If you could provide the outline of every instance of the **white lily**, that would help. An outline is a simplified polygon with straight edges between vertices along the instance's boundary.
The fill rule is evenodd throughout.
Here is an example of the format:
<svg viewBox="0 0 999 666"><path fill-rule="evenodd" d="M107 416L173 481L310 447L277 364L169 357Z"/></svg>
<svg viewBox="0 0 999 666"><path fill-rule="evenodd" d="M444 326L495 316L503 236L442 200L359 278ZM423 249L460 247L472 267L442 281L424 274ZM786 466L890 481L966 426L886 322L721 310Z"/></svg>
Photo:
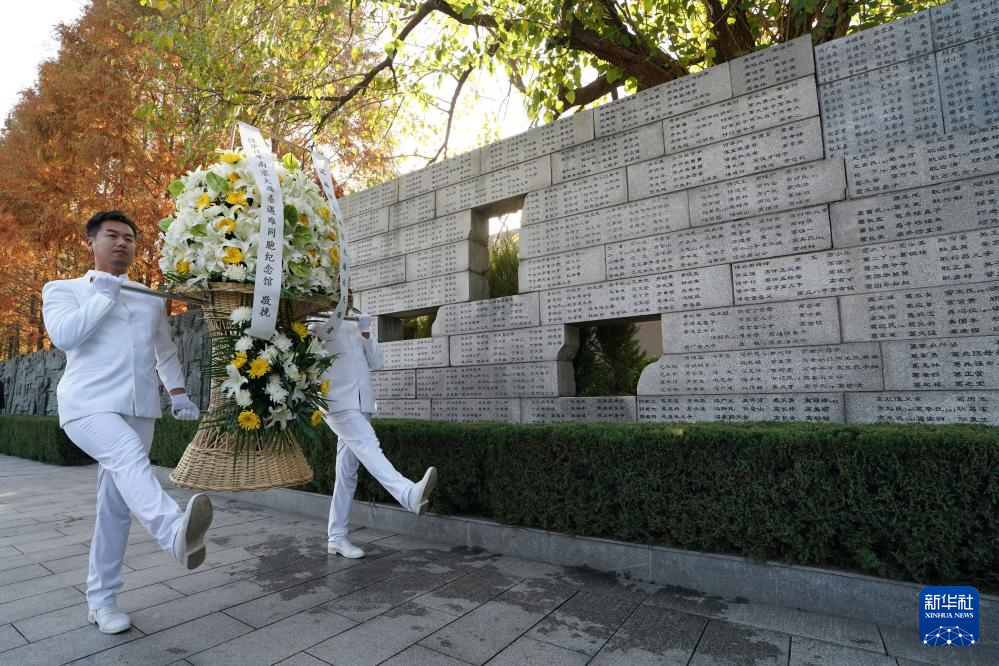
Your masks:
<svg viewBox="0 0 999 666"><path fill-rule="evenodd" d="M220 388L223 392L231 396L235 396L240 392L243 385L247 383L247 378L242 375L237 367L229 363L226 367L228 378L221 383Z"/></svg>

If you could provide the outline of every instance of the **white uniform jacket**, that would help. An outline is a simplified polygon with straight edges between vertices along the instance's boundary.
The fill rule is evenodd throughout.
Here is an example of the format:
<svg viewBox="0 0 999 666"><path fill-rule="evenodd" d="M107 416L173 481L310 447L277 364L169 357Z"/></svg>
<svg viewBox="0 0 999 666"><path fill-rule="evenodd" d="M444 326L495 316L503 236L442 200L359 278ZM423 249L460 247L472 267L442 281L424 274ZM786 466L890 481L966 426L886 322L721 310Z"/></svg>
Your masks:
<svg viewBox="0 0 999 666"><path fill-rule="evenodd" d="M339 355L322 378L330 381L330 388L326 397L329 411L334 412L349 410L357 410L368 413L373 413L377 407L371 381L370 370L380 370L384 365L383 355L373 331L367 339L360 334L356 320L343 320L336 336L331 340L324 340L323 345L328 354Z"/></svg>
<svg viewBox="0 0 999 666"><path fill-rule="evenodd" d="M116 302L96 292L89 281L96 271L89 271L83 278L48 282L43 289L43 315L45 326L54 345L66 353L66 368L57 388L57 396L60 425L97 413L109 413L156 418L162 415L156 374L168 390L184 387L184 380L176 346L171 337L164 303L160 298L121 290Z"/></svg>

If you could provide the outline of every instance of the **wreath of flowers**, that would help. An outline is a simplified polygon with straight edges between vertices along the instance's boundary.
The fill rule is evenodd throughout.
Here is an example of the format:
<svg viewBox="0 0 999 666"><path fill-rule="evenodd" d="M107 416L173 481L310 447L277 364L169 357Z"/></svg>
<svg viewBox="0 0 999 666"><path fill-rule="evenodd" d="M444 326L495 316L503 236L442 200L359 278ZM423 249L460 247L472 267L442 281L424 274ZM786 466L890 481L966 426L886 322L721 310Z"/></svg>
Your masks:
<svg viewBox="0 0 999 666"><path fill-rule="evenodd" d="M198 169L171 183L168 189L176 202L176 213L160 221L162 232L159 266L168 283L206 287L208 282L252 283L255 275L260 229L260 194L254 179L249 158L237 152L222 152L220 161L206 168ZM289 154L278 161L277 168L284 203L283 268L282 285L285 290L306 295L337 296L339 288L338 281L340 259L339 234L340 221L335 218L315 182L301 170L298 160Z"/></svg>
<svg viewBox="0 0 999 666"><path fill-rule="evenodd" d="M213 338L212 371L221 393L228 399L220 411L211 415L223 429L239 434L274 429L277 434L290 426L311 434L321 421L329 382L321 377L334 360L325 354L319 341L302 322L282 321L269 341L245 335L251 316L251 307L241 306L233 310L226 324L224 333Z"/></svg>
<svg viewBox="0 0 999 666"><path fill-rule="evenodd" d="M267 341L246 335L252 313L246 299L212 333L212 352L205 369L226 401L214 406L205 420L217 429L234 434L237 440L236 456L247 441L283 443L288 428L312 436L321 420L329 383L321 377L333 362L303 322L293 321L285 297L337 299L339 295L340 222L331 211L319 189L293 156L287 154L276 164L284 202L282 301L276 333ZM223 151L219 162L193 171L172 182L168 189L177 204L175 213L161 221L160 267L168 284L207 289L212 282L253 283L260 232L260 197L248 158L239 152Z"/></svg>

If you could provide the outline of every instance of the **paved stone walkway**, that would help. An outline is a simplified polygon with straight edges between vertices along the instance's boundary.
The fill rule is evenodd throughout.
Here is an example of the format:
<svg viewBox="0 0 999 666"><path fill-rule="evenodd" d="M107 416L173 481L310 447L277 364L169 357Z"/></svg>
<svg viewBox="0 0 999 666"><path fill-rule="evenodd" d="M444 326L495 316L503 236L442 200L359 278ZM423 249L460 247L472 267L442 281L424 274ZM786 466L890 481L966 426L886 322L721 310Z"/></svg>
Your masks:
<svg viewBox="0 0 999 666"><path fill-rule="evenodd" d="M996 653L921 647L910 631L810 613L717 599L545 564L458 549L370 529L357 530L352 537L369 551L361 561L325 555L325 523L240 502L217 500L206 565L192 573L178 566L134 523L126 558L125 586L118 603L132 617L133 629L115 636L104 635L86 623L85 586L88 545L93 530L95 467L62 468L0 455L0 664L235 664L342 665L585 664L737 664L832 665L996 664ZM190 493L170 490L183 505Z"/></svg>

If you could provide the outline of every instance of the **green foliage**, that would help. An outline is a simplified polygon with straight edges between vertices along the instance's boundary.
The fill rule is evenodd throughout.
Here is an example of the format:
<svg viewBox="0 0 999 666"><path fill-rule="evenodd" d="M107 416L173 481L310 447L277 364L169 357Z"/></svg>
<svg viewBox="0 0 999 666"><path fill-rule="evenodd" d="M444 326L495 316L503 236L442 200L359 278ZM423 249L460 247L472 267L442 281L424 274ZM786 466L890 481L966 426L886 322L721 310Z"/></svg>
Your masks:
<svg viewBox="0 0 999 666"><path fill-rule="evenodd" d="M58 419L54 417L44 417L5 415L0 417L0 453L57 465L86 465L94 462L90 457L75 445L58 425Z"/></svg>
<svg viewBox="0 0 999 666"><path fill-rule="evenodd" d="M596 396L635 395L639 378L643 368L654 360L645 358L637 340L638 327L631 323L612 323L597 325L583 325L579 327L580 347L573 361L577 396Z"/></svg>
<svg viewBox="0 0 999 666"><path fill-rule="evenodd" d="M149 456L151 462L155 465L170 467L175 467L182 456L188 444L192 441L200 423L196 421L181 421L167 417L158 420L155 428L153 444Z"/></svg>
<svg viewBox="0 0 999 666"><path fill-rule="evenodd" d="M432 336L432 326L436 318L436 314L432 314L409 318L403 320L403 339L406 340L428 338Z"/></svg>
<svg viewBox="0 0 999 666"><path fill-rule="evenodd" d="M227 144L235 120L249 122L276 137L304 144L313 139L322 145L358 186L389 175L391 152L399 132L394 107L380 98L386 83L379 79L367 85L367 96L358 97L357 103L340 113L331 113L329 106L359 81L364 72L384 56L378 42L385 22L373 15L374 6L367 2L317 2L313 0L128 0L139 7L140 24L128 32L158 75L146 84L155 92L156 100L136 107L134 116L151 127L176 131L175 151ZM290 168L298 162L294 155L285 155L282 162ZM293 147L286 144L277 149L282 153Z"/></svg>
<svg viewBox="0 0 999 666"><path fill-rule="evenodd" d="M637 340L638 326L629 323L579 326L580 346L574 360L576 396L591 396L634 395L642 369L653 360L644 357ZM492 236L489 246L489 268L486 276L489 286L489 298L495 298L518 294L519 246L519 233L504 231Z"/></svg>
<svg viewBox="0 0 999 666"><path fill-rule="evenodd" d="M311 422L327 405L318 380L336 359L324 353L316 337L308 333L304 323L294 322L291 299L281 299L278 312L277 333L268 341L251 337L246 333L251 321L236 323L229 318L217 320L211 334L211 352L202 365L202 373L219 386L223 399L203 418L212 427L234 437L234 462L247 446L284 446L290 439L291 431L299 436L314 437L315 429ZM251 301L251 295L245 294L240 298L245 307ZM276 401L273 394L275 389L284 393L283 397ZM240 420L248 416L255 421L248 426ZM278 335L283 336L284 352L278 345ZM244 394L246 401L240 405L237 393ZM264 366L255 373L252 368L256 362ZM240 347L240 341L247 343L245 348ZM278 422L287 427L276 427Z"/></svg>
<svg viewBox="0 0 999 666"><path fill-rule="evenodd" d="M944 0L629 0L551 2L547 0L448 0L420 3L379 0L316 4L313 0L180 0L152 3L161 11L151 12L141 38L182 64L177 88L192 92L210 114L259 114L264 126L322 125L333 117L344 123L362 110L395 135L442 134L440 115L426 114L456 87L496 86L494 75L505 78L518 90L531 117L546 123L567 112L665 82L759 49L807 34L818 44L939 4ZM352 141L341 134L334 143Z"/></svg>
<svg viewBox="0 0 999 666"><path fill-rule="evenodd" d="M495 298L519 294L518 272L519 268L519 233L504 231L492 237L489 243L489 266L486 276L489 288L489 298Z"/></svg>
<svg viewBox="0 0 999 666"><path fill-rule="evenodd" d="M478 515L513 525L805 565L840 568L926 584L999 585L999 429L981 426L847 425L801 423L703 424L563 424L536 426L487 423L465 424L375 419L373 423L386 455L405 476L417 479L430 464L439 468L442 481L431 500L431 510L443 514ZM0 452L37 458L40 451L58 451L65 441L54 417L0 417ZM159 421L150 458L156 465L175 466L197 425L166 418ZM316 475L305 489L329 494L333 488L336 438L325 428L316 439L301 442ZM359 500L393 501L377 483L362 471L357 496Z"/></svg>

